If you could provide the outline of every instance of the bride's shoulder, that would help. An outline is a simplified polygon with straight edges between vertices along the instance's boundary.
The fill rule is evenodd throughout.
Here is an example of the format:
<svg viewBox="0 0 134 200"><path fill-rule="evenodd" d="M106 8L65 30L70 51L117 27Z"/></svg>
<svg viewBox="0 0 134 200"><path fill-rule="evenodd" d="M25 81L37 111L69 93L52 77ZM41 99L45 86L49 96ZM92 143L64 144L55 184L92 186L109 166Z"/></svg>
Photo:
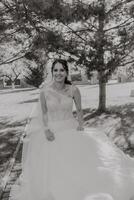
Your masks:
<svg viewBox="0 0 134 200"><path fill-rule="evenodd" d="M40 88L40 92L43 93L41 92L45 93L49 93L47 92L51 91L52 87L52 83L46 83L42 84L42 86Z"/></svg>
<svg viewBox="0 0 134 200"><path fill-rule="evenodd" d="M71 87L73 92L75 92L79 91L79 88L74 84L72 84Z"/></svg>
<svg viewBox="0 0 134 200"><path fill-rule="evenodd" d="M50 84L46 83L48 84L45 83L43 84L39 87L41 94L43 92L47 92L50 87Z"/></svg>
<svg viewBox="0 0 134 200"><path fill-rule="evenodd" d="M70 86L71 90L72 97L73 97L79 93L80 93L79 88L74 84L73 84Z"/></svg>

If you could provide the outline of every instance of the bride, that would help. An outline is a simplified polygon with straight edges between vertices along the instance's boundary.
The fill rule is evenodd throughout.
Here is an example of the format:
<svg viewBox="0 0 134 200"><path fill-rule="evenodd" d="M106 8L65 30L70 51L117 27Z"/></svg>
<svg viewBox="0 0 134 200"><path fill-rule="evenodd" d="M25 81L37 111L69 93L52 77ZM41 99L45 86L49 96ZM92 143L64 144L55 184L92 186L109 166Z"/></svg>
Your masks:
<svg viewBox="0 0 134 200"><path fill-rule="evenodd" d="M81 104L81 96L78 88L70 83L67 78L68 74L68 66L66 61L61 59L56 59L52 65L52 70L53 82L47 86L43 86L40 90L40 96L38 104L31 121L23 144L22 163L22 174L13 186L10 193L10 200L130 200L134 199L134 161L128 157L120 150L101 132L96 129L86 128L84 129L83 124ZM74 118L72 113L73 101L75 102L77 113L77 120Z"/></svg>

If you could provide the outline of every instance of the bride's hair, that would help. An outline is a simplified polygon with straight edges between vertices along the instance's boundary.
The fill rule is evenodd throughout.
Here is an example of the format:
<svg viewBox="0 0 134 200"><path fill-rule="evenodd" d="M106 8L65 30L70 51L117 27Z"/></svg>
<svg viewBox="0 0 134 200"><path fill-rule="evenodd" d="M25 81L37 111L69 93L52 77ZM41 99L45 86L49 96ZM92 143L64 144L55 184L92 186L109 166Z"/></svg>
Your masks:
<svg viewBox="0 0 134 200"><path fill-rule="evenodd" d="M53 71L56 64L58 63L62 64L62 65L65 70L68 76L69 71L68 64L66 60L62 59L57 59L52 63L52 66L51 71L53 76ZM65 83L66 84L70 84L71 85L72 84L71 81L70 82L66 76L64 84Z"/></svg>

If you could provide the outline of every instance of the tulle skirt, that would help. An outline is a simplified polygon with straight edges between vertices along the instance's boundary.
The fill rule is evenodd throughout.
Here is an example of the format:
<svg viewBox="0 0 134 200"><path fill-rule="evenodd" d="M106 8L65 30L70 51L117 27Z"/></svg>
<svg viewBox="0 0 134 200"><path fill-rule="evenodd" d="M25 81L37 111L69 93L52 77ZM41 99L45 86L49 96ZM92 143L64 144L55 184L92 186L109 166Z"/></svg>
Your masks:
<svg viewBox="0 0 134 200"><path fill-rule="evenodd" d="M24 140L22 159L22 173L20 177L12 187L10 194L10 200L113 200L129 200L134 194L134 161L128 157L115 146L102 132L92 128L87 128L83 131L77 131L77 122L74 118L66 120L53 121L48 124L55 135L55 140L50 142L46 139L41 118L38 116L34 116L29 126L28 134Z"/></svg>

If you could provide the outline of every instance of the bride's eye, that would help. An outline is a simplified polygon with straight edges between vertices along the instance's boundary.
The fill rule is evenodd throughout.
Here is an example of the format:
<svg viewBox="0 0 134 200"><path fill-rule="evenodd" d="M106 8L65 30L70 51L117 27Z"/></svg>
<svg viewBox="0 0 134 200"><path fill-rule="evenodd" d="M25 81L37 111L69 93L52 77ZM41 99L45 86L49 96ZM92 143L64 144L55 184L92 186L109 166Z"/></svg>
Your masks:
<svg viewBox="0 0 134 200"><path fill-rule="evenodd" d="M56 72L59 70L55 69L52 71Z"/></svg>
<svg viewBox="0 0 134 200"><path fill-rule="evenodd" d="M59 71L62 72L66 71L64 69L60 69ZM57 72L58 72L58 70L59 69L55 69L52 71Z"/></svg>
<svg viewBox="0 0 134 200"><path fill-rule="evenodd" d="M66 70L62 69L59 71L63 72Z"/></svg>

